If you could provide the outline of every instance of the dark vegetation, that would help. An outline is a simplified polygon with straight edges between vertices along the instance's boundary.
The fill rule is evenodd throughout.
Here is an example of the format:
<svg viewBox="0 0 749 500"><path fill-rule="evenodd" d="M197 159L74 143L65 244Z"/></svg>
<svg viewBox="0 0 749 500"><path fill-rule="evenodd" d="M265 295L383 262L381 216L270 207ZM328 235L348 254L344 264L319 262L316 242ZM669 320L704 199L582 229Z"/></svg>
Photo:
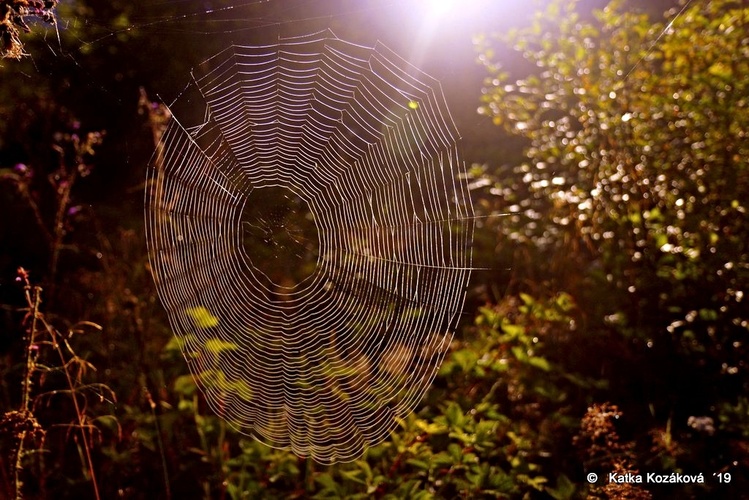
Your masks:
<svg viewBox="0 0 749 500"><path fill-rule="evenodd" d="M493 157L470 169L478 184L473 196L479 212L511 215L483 219L477 235L478 260L511 270L494 280L478 273L465 323L425 400L391 438L356 462L325 468L282 451L272 450L236 433L209 411L193 381L156 298L148 268L142 226L142 178L167 111L138 89L143 84L161 88L196 62L184 38L156 40L147 30L123 30L136 22L130 2L88 0L57 7L58 27L66 18L91 21L67 24L58 36L77 42L75 54L55 53L57 32L26 38L18 10L50 20L55 2L0 2L0 28L5 56L33 55L20 61L4 59L0 68L0 379L0 498L338 498L738 498L749 489L749 235L746 212L749 201L749 111L749 6L739 1L693 2L670 27L617 1L591 18L579 18L572 2L552 2L526 28L477 39L477 53L488 74L480 113L497 125L497 141L510 134L526 145L523 159L507 164ZM609 484L608 473L704 474L704 484ZM502 67L497 52L505 44L515 48L532 66L527 72ZM182 4L164 3L160 14L175 19ZM81 44L91 33L107 37L106 43ZM591 471L602 479L592 485L585 480Z"/></svg>

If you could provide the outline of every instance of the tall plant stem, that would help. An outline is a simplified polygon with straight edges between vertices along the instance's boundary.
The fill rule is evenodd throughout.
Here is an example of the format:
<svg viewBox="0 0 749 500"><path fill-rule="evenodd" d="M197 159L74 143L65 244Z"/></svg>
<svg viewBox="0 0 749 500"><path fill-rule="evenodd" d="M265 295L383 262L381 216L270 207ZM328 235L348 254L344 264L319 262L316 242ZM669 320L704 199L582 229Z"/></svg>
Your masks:
<svg viewBox="0 0 749 500"><path fill-rule="evenodd" d="M22 405L22 410L24 413L29 411L31 387L31 378L33 374L35 366L35 360L33 355L33 351L36 340L35 336L37 331L37 327L39 316L39 307L41 300L40 295L41 291L41 287L34 287L33 292L29 284L24 287L27 302L30 308L30 312L32 319L31 326L28 332L29 336L25 345L26 353L25 374L23 382Z"/></svg>
<svg viewBox="0 0 749 500"><path fill-rule="evenodd" d="M28 330L28 337L25 346L25 371L23 383L21 413L24 417L29 414L30 396L32 385L31 379L35 370L35 357L33 353L36 340L36 335L39 316L39 306L41 301L40 294L41 290L38 286L32 290L31 286L27 284L24 288L26 299L30 309L31 319L31 325ZM24 428L17 437L18 443L15 451L14 470L14 475L15 497L19 500L23 498L22 489L23 483L20 475L23 467L24 444L27 437L27 432Z"/></svg>
<svg viewBox="0 0 749 500"><path fill-rule="evenodd" d="M69 370L64 369L67 383L71 390L71 397L74 407L79 428L81 433L82 441L88 468L94 491L95 498L99 500L100 496L89 444L86 432L84 413L82 411L74 390L75 385ZM57 333L48 326L53 340L53 345L60 358L61 366L65 366L66 362L65 358L57 338Z"/></svg>

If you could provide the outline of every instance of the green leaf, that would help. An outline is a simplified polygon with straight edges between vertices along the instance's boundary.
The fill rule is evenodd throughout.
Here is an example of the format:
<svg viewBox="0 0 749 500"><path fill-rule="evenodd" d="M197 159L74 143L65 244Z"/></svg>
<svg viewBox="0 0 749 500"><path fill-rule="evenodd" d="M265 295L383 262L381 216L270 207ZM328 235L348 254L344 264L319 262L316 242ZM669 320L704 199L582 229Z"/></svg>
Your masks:
<svg viewBox="0 0 749 500"><path fill-rule="evenodd" d="M519 361L523 362L527 362L528 358L528 356L526 352L522 347L518 346L514 346L510 349L516 359Z"/></svg>
<svg viewBox="0 0 749 500"><path fill-rule="evenodd" d="M463 412L458 404L454 402L450 402L444 413L447 419L448 423L452 426L462 426L464 420L464 416Z"/></svg>
<svg viewBox="0 0 749 500"><path fill-rule="evenodd" d="M557 479L556 488L546 487L546 492L556 500L567 500L573 498L576 489L574 484L566 475L562 474Z"/></svg>
<svg viewBox="0 0 749 500"><path fill-rule="evenodd" d="M722 62L723 61L719 61L710 66L708 71L711 75L728 80L732 77L733 73L731 66Z"/></svg>
<svg viewBox="0 0 749 500"><path fill-rule="evenodd" d="M570 294L562 292L563 293L559 293L555 301L558 307L564 312L568 312L574 309L575 305L574 300Z"/></svg>
<svg viewBox="0 0 749 500"><path fill-rule="evenodd" d="M348 471L343 470L339 472L343 477L357 483L362 484L367 484L360 476L364 473L360 470L356 470Z"/></svg>
<svg viewBox="0 0 749 500"><path fill-rule="evenodd" d="M463 372L470 372L475 365L478 359L478 355L474 352L465 348L460 350L456 351L452 354L452 360L460 367Z"/></svg>
<svg viewBox="0 0 749 500"><path fill-rule="evenodd" d="M228 342L222 340L218 338L209 338L205 343L205 349L213 353L219 354L225 351L235 350L239 348L236 343Z"/></svg>
<svg viewBox="0 0 749 500"><path fill-rule="evenodd" d="M656 248L660 248L664 246L668 241L668 237L665 233L660 233L655 235L655 244Z"/></svg>
<svg viewBox="0 0 749 500"><path fill-rule="evenodd" d="M528 358L528 364L541 369L547 372L551 370L551 366L547 360L541 357L532 356Z"/></svg>
<svg viewBox="0 0 749 500"><path fill-rule="evenodd" d="M332 475L328 473L320 473L315 477L315 481L322 486L324 491L331 492L336 492L338 489L338 485Z"/></svg>
<svg viewBox="0 0 749 500"><path fill-rule="evenodd" d="M508 335L513 337L517 337L522 336L525 332L525 328L520 325L511 324L503 322L501 329Z"/></svg>
<svg viewBox="0 0 749 500"><path fill-rule="evenodd" d="M197 387L192 375L183 375L176 378L174 384L174 391L178 394L183 396L190 397L197 391Z"/></svg>
<svg viewBox="0 0 749 500"><path fill-rule="evenodd" d="M211 328L217 326L219 323L219 319L210 312L209 310L202 306L197 306L199 307L185 309L185 312L191 317L198 328Z"/></svg>
<svg viewBox="0 0 749 500"><path fill-rule="evenodd" d="M447 432L447 427L443 425L435 423L430 423L424 420L416 420L416 426L421 430L426 433L431 435L436 434L443 434Z"/></svg>
<svg viewBox="0 0 749 500"><path fill-rule="evenodd" d="M534 298L530 295L525 293L520 293L520 297L523 302L527 305L533 305L535 302Z"/></svg>
<svg viewBox="0 0 749 500"><path fill-rule="evenodd" d="M461 457L462 459L463 451L462 453L463 448L456 443L452 443L448 445L448 452L453 461L458 464L462 462Z"/></svg>
<svg viewBox="0 0 749 500"><path fill-rule="evenodd" d="M365 479L369 482L371 481L373 477L373 473L371 468L367 461L363 460L357 460L355 465L359 466L364 473Z"/></svg>
<svg viewBox="0 0 749 500"><path fill-rule="evenodd" d="M425 470L429 470L430 466L428 462L421 460L412 458L405 461L409 464L417 468Z"/></svg>

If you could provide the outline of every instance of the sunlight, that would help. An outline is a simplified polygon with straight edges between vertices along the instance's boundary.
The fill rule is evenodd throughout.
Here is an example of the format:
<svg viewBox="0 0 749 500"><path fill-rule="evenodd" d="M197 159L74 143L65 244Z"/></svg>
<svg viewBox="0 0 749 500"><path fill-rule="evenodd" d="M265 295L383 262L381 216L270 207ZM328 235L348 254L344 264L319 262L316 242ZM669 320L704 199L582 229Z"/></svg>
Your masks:
<svg viewBox="0 0 749 500"><path fill-rule="evenodd" d="M424 21L435 24L464 24L473 26L495 27L503 24L506 19L526 17L533 10L534 0L522 0L408 0L407 5L412 6L416 16Z"/></svg>
<svg viewBox="0 0 749 500"><path fill-rule="evenodd" d="M437 16L442 16L447 14L456 10L459 4L461 3L460 0L433 0L426 3L426 8L432 15Z"/></svg>
<svg viewBox="0 0 749 500"><path fill-rule="evenodd" d="M491 11L489 0L416 0L411 4L415 7L414 11L418 28L412 41L412 57L411 62L421 66L428 52L434 47L435 40L444 39L446 34L462 33L469 27L475 27L486 14Z"/></svg>
<svg viewBox="0 0 749 500"><path fill-rule="evenodd" d="M476 15L486 8L490 6L489 0L423 0L418 2L424 17L436 21L447 20L453 16L463 17L467 12Z"/></svg>

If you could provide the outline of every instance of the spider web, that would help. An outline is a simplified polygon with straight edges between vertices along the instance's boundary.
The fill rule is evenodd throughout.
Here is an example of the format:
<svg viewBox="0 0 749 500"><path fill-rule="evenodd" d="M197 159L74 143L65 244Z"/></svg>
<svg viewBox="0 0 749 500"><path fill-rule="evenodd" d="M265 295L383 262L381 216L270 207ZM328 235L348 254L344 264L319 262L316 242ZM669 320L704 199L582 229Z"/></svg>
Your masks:
<svg viewBox="0 0 749 500"><path fill-rule="evenodd" d="M422 398L443 359L459 319L470 274L474 214L457 145L458 135L437 82L378 43L372 48L347 43L326 31L265 46L232 46L199 65L188 88L171 107L175 115L165 131L148 170L146 217L149 256L158 292L195 380L212 409L237 429L275 448L285 448L323 463L355 460L369 447L382 441Z"/></svg>

